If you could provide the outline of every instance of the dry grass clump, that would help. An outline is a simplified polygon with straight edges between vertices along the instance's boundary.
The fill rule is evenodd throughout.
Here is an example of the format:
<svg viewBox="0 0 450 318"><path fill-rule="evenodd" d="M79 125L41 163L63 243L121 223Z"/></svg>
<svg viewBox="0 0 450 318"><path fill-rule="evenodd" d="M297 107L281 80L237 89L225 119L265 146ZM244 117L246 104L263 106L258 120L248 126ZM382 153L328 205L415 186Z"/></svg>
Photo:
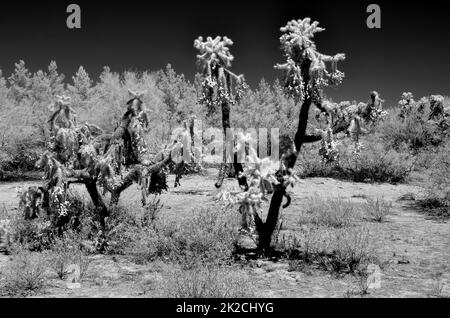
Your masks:
<svg viewBox="0 0 450 318"><path fill-rule="evenodd" d="M84 251L81 242L75 234L71 233L65 233L62 237L56 238L53 242L50 249L47 253L50 267L57 275L61 279L65 279L68 273L67 272L68 267L73 264L78 265L80 269L80 279L86 274L90 263L90 259L88 253Z"/></svg>
<svg viewBox="0 0 450 318"><path fill-rule="evenodd" d="M315 267L324 270L336 273L357 273L362 266L376 259L375 251L370 239L370 234L367 228L363 226L356 226L341 228L335 228L324 226L310 226L294 236L291 236L284 240L283 246L289 257L291 270L304 269L306 265Z"/></svg>
<svg viewBox="0 0 450 318"><path fill-rule="evenodd" d="M6 295L17 296L25 296L39 291L45 286L46 280L46 276L48 269L48 260L45 253L33 252L29 251L26 247L16 245L13 250L12 260L0 270L0 291Z"/></svg>
<svg viewBox="0 0 450 318"><path fill-rule="evenodd" d="M305 205L305 210L298 221L300 225L309 223L316 225L327 226L337 228L345 227L353 225L360 217L360 205L340 198L325 199L317 196L308 198L308 199Z"/></svg>
<svg viewBox="0 0 450 318"><path fill-rule="evenodd" d="M246 274L231 267L207 266L197 266L188 270L181 267L174 267L165 274L161 286L163 297L174 298L245 298L254 296L254 287Z"/></svg>
<svg viewBox="0 0 450 318"><path fill-rule="evenodd" d="M385 218L392 213L392 202L385 201L384 199L380 198L373 199L369 198L366 198L367 202L364 206L364 209L367 216L370 220L377 222L383 222L387 219Z"/></svg>
<svg viewBox="0 0 450 318"><path fill-rule="evenodd" d="M226 263L231 261L238 235L237 226L238 219L232 209L215 209L209 208L193 211L192 217L178 221L166 221L158 219L148 222L130 222L125 225L121 223L121 229L116 231L111 239L122 243L120 252L129 256L137 263L145 263L160 259L166 261L186 264L200 262L207 263Z"/></svg>

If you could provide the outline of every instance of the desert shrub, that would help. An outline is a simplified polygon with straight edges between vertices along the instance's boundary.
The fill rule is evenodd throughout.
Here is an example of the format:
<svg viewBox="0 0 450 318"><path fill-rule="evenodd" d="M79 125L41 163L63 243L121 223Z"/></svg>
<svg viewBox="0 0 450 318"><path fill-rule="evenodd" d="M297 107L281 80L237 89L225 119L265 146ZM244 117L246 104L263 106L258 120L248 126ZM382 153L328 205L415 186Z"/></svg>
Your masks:
<svg viewBox="0 0 450 318"><path fill-rule="evenodd" d="M359 211L360 207L355 203L338 198L331 198L325 199L318 196L308 198L308 199L305 205L305 209L300 217L299 222L300 224L311 223L316 225L320 225L338 228L352 225L359 217Z"/></svg>
<svg viewBox="0 0 450 318"><path fill-rule="evenodd" d="M238 233L237 228L237 221L238 219L231 209L219 209L210 208L206 209L201 209L197 214L182 225L180 231L175 234L175 238L184 258L188 260L194 260L209 263L220 263L230 260L235 247Z"/></svg>
<svg viewBox="0 0 450 318"><path fill-rule="evenodd" d="M438 219L445 220L450 218L450 197L445 198L441 198L437 197L432 193L428 193L426 197L419 201L419 205L425 212L428 216Z"/></svg>
<svg viewBox="0 0 450 318"><path fill-rule="evenodd" d="M320 160L317 154L318 150L317 147L305 147L305 151L300 155L299 160L300 175L303 177L329 177L350 180L357 182L385 182L396 183L405 181L414 167L413 157L407 152L399 152L393 149L385 149L383 145L373 141L362 143L363 147L361 152L357 155L354 154L354 146L346 141L342 141L338 146L339 152L339 161L332 163L325 163Z"/></svg>
<svg viewBox="0 0 450 318"><path fill-rule="evenodd" d="M10 180L23 175L27 172L34 171L35 169L35 163L39 157L39 154L43 151L43 147L35 146L12 145L3 152L0 161L0 168L3 172L3 176L1 180Z"/></svg>
<svg viewBox="0 0 450 318"><path fill-rule="evenodd" d="M440 272L433 273L432 276L433 283L431 289L427 294L428 297L437 298L449 298L449 296L444 294L445 284L443 278L442 280L443 274L443 272L439 271Z"/></svg>
<svg viewBox="0 0 450 318"><path fill-rule="evenodd" d="M40 213L36 218L30 219L26 219L23 211L14 215L10 223L10 230L13 241L26 246L33 251L41 251L50 249L52 244L56 237L63 235L66 231L74 230L78 231L81 226L81 218L90 213L91 206L86 205L82 196L75 192L71 192L66 199L66 205L67 209L65 214L61 215L56 211L50 210L51 214Z"/></svg>
<svg viewBox="0 0 450 318"><path fill-rule="evenodd" d="M83 246L79 236L72 232L67 232L61 237L55 238L48 253L48 258L50 266L60 279L65 279L67 274L67 269L69 265L74 264L78 265L80 268L80 274L82 278L87 271L90 261L89 257L87 252L83 250Z"/></svg>
<svg viewBox="0 0 450 318"><path fill-rule="evenodd" d="M32 252L25 246L16 245L13 251L12 261L8 263L1 270L0 274L1 280L0 282L1 288L6 294L17 296L22 296L30 293L39 291L44 287L46 279L46 274L48 266L48 261L45 253Z"/></svg>
<svg viewBox="0 0 450 318"><path fill-rule="evenodd" d="M386 147L397 149L406 143L412 150L416 151L421 148L429 146L437 146L447 139L448 133L448 126L445 119L430 118L431 110L430 106L433 101L433 96L423 98L417 102L412 101L412 105L407 114L403 114L401 108L393 109L390 113L388 118L379 126L377 131L381 134L381 137Z"/></svg>
<svg viewBox="0 0 450 318"><path fill-rule="evenodd" d="M55 232L49 217L45 215L38 216L38 218L30 220L25 219L22 215L18 214L14 215L10 223L10 232L13 242L27 246L32 251L43 251L50 248Z"/></svg>
<svg viewBox="0 0 450 318"><path fill-rule="evenodd" d="M369 219L377 222L381 222L385 221L386 217L391 214L392 204L392 202L388 202L381 198L371 199L373 198L366 198L367 202L364 205L364 209L366 214L369 218Z"/></svg>
<svg viewBox="0 0 450 318"><path fill-rule="evenodd" d="M208 208L195 212L191 218L180 221L170 221L157 219L150 223L136 221L136 217L121 223L121 231L115 230L112 241L116 241L114 252L122 253L129 256L137 263L145 263L159 259L172 262L188 264L207 263L225 263L231 259L237 237L236 218L229 209L216 209Z"/></svg>
<svg viewBox="0 0 450 318"><path fill-rule="evenodd" d="M0 134L2 129L5 129L2 136L3 140L0 144L0 180L12 180L18 178L23 177L28 173L35 170L35 163L44 149L40 134L34 128L28 127L9 127L9 123L6 127L2 127L1 118L0 119Z"/></svg>
<svg viewBox="0 0 450 318"><path fill-rule="evenodd" d="M314 266L320 269L336 273L356 273L360 267L375 259L375 255L368 230L364 227L358 226L354 226L342 228L333 228L325 226L319 226L313 225L302 229L300 232L290 236L285 239L281 247L285 251L290 262L290 266L291 270L297 270L303 268L307 265Z"/></svg>
<svg viewBox="0 0 450 318"><path fill-rule="evenodd" d="M370 237L368 229L364 227L351 227L353 228L340 229L335 233L334 237L331 257L326 260L322 263L326 266L330 265L332 270L336 272L348 271L355 272L359 270L359 267L374 259L374 253L373 248L370 242Z"/></svg>
<svg viewBox="0 0 450 318"><path fill-rule="evenodd" d="M450 183L449 179L450 175L450 143L446 143L444 146L439 148L439 151L436 151L433 157L429 163L429 179L430 181L427 187L425 198L419 200L419 204L429 215L440 218L446 218L450 217Z"/></svg>
<svg viewBox="0 0 450 318"><path fill-rule="evenodd" d="M142 264L159 259L167 261L177 259L178 247L173 239L171 231L169 226L165 228L156 230L152 227L140 228L136 228L130 227L126 233L128 240L125 245L122 246L121 252L126 255L130 256L133 261L138 264Z"/></svg>
<svg viewBox="0 0 450 318"><path fill-rule="evenodd" d="M123 205L119 205L110 209L108 217L106 217L103 225L98 217L99 213L96 213L95 209L91 210L91 212L85 215L81 222L81 232L83 237L92 243L92 249L99 253L116 254L123 254L124 247L127 246L140 229L139 218L138 220L137 214L133 207L127 207Z"/></svg>
<svg viewBox="0 0 450 318"><path fill-rule="evenodd" d="M136 239L137 235L145 235L146 230L154 232L156 229L157 221L159 221L159 215L163 206L158 195L154 195L150 201L146 202L144 206L140 204L128 205L119 205L112 208L109 215L105 220L105 227L102 227L98 221L90 218L91 226L88 230L96 243L99 249L101 245L105 245L103 249L109 253L123 253L123 247L128 245L131 241Z"/></svg>
<svg viewBox="0 0 450 318"><path fill-rule="evenodd" d="M345 172L341 167L338 162L327 164L320 160L319 154L319 146L311 144L305 144L302 148L302 150L299 155L297 163L298 169L301 177L319 177L346 178L348 177Z"/></svg>
<svg viewBox="0 0 450 318"><path fill-rule="evenodd" d="M405 181L413 168L413 159L409 153L399 152L393 149L386 150L380 143L371 143L364 145L365 149L364 148L358 157L347 153L347 161L343 164L344 168L351 177L352 181L360 182L364 181L397 183Z"/></svg>
<svg viewBox="0 0 450 318"><path fill-rule="evenodd" d="M251 297L254 295L253 286L247 275L231 267L205 266L200 266L190 269L185 269L177 267L167 272L161 287L163 297L174 298L238 298Z"/></svg>
<svg viewBox="0 0 450 318"><path fill-rule="evenodd" d="M276 249L287 253L288 258L294 261L289 265L293 266L299 261L309 264L314 263L319 255L328 253L331 243L332 233L330 228L322 226L311 225L309 226L303 226L299 233L284 235L277 246Z"/></svg>
<svg viewBox="0 0 450 318"><path fill-rule="evenodd" d="M145 204L143 213L140 219L141 226L148 227L146 226L151 226L155 225L156 222L163 207L163 205L158 195L154 195L151 201L150 201Z"/></svg>
<svg viewBox="0 0 450 318"><path fill-rule="evenodd" d="M294 135L296 131L296 121L298 118L299 110L294 101L285 96L282 84L277 80L271 85L262 79L256 88L247 90L243 99L235 105L236 110L231 113L231 118L235 127L241 127L245 129L252 128L266 128L270 131L271 128L280 128L280 134L288 133L286 134ZM219 117L217 122L220 122L220 118Z"/></svg>

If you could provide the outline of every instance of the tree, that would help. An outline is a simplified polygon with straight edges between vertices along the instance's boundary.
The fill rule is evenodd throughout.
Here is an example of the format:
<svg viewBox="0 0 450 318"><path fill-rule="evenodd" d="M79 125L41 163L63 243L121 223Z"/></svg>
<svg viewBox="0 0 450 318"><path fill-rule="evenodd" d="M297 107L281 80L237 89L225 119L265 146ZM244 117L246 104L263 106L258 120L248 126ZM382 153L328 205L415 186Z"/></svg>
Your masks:
<svg viewBox="0 0 450 318"><path fill-rule="evenodd" d="M63 74L59 74L58 72L57 65L55 61L51 61L48 67L48 73L49 83L52 95L53 96L62 94L64 90L64 81L65 77Z"/></svg>
<svg viewBox="0 0 450 318"><path fill-rule="evenodd" d="M159 71L156 75L156 86L161 91L162 101L165 107L165 113L167 114L170 130L175 125L179 125L190 116L194 115L196 103L197 104L194 86L189 83L185 78L183 74L178 75L169 63L164 70Z"/></svg>
<svg viewBox="0 0 450 318"><path fill-rule="evenodd" d="M0 70L0 101L3 102L7 95L8 89L6 85L6 81L4 77L3 76L2 70Z"/></svg>
<svg viewBox="0 0 450 318"><path fill-rule="evenodd" d="M69 85L69 90L73 93L75 98L76 98L82 103L86 101L90 96L92 84L92 80L90 78L88 74L85 70L83 66L80 66L78 70L75 75L75 76L72 77L73 82L73 86Z"/></svg>
<svg viewBox="0 0 450 318"><path fill-rule="evenodd" d="M8 117L9 110L10 106L7 98L8 92L8 88L6 84L6 80L3 76L1 69L0 72L0 147L2 154L0 157L0 162L3 161L5 154L4 148L6 143L5 137L8 127L7 123L10 119Z"/></svg>
<svg viewBox="0 0 450 318"><path fill-rule="evenodd" d="M19 63L15 63L15 68L13 73L8 79L10 86L10 95L13 100L19 103L26 97L28 97L28 95L31 83L31 74L26 67L24 61L20 59Z"/></svg>

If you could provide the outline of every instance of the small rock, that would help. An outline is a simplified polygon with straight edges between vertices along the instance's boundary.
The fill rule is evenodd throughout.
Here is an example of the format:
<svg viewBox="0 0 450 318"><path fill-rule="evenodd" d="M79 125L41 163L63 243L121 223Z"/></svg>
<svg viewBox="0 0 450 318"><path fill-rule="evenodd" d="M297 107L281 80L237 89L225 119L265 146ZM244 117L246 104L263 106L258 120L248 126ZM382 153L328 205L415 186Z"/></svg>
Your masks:
<svg viewBox="0 0 450 318"><path fill-rule="evenodd" d="M72 289L77 289L81 288L81 284L79 283L67 283L67 288Z"/></svg>
<svg viewBox="0 0 450 318"><path fill-rule="evenodd" d="M67 288L73 289L76 288L80 288L81 286L79 283L81 274L81 270L79 265L75 264L72 264L67 267L67 275L66 282Z"/></svg>
<svg viewBox="0 0 450 318"><path fill-rule="evenodd" d="M370 289L377 289L381 288L381 277L382 275L381 270L378 265L373 264L369 264L366 271L367 275L367 281L366 279L367 288Z"/></svg>

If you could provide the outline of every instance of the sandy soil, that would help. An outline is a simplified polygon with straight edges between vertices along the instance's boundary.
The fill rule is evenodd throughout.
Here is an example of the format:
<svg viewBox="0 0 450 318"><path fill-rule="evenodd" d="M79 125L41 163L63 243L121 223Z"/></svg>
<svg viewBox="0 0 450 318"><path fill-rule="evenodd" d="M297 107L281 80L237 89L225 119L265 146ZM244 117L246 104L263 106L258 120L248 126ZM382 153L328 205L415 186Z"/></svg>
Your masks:
<svg viewBox="0 0 450 318"><path fill-rule="evenodd" d="M422 189L416 186L408 185L373 184L347 182L324 178L313 178L304 180L292 190L292 205L283 212L287 229L296 227L295 223L309 196L337 197L363 203L365 197L380 197L393 202L393 212L384 223L367 223L380 260L384 265L381 289L371 291L368 297L429 297L439 282L433 277L437 273L442 273L441 282L444 286L442 296L450 296L450 223L430 219L413 207L413 201L400 199L410 194L420 196ZM146 265L137 265L127 261L124 257L97 255L92 258L92 263L79 289L68 289L65 284L54 276L39 297L158 297L155 287L162 278L162 265L158 263ZM300 272L290 271L287 263L283 262L274 263L267 260L259 260L255 266L247 266L243 268L255 281L258 297L345 297L350 292L358 289L358 278L349 274L341 278L321 271ZM185 176L181 181L181 187L171 189L160 198L164 205L162 217L188 217L193 210L210 205L214 205L214 196L218 193L214 186L215 172L211 170L204 176ZM0 184L0 208L5 207L11 209L17 205L16 187L24 187L35 183L15 183ZM126 202L139 202L140 194L134 185L120 198ZM224 187L235 188L236 181L230 179L225 182ZM0 255L0 267L9 261L9 257Z"/></svg>

